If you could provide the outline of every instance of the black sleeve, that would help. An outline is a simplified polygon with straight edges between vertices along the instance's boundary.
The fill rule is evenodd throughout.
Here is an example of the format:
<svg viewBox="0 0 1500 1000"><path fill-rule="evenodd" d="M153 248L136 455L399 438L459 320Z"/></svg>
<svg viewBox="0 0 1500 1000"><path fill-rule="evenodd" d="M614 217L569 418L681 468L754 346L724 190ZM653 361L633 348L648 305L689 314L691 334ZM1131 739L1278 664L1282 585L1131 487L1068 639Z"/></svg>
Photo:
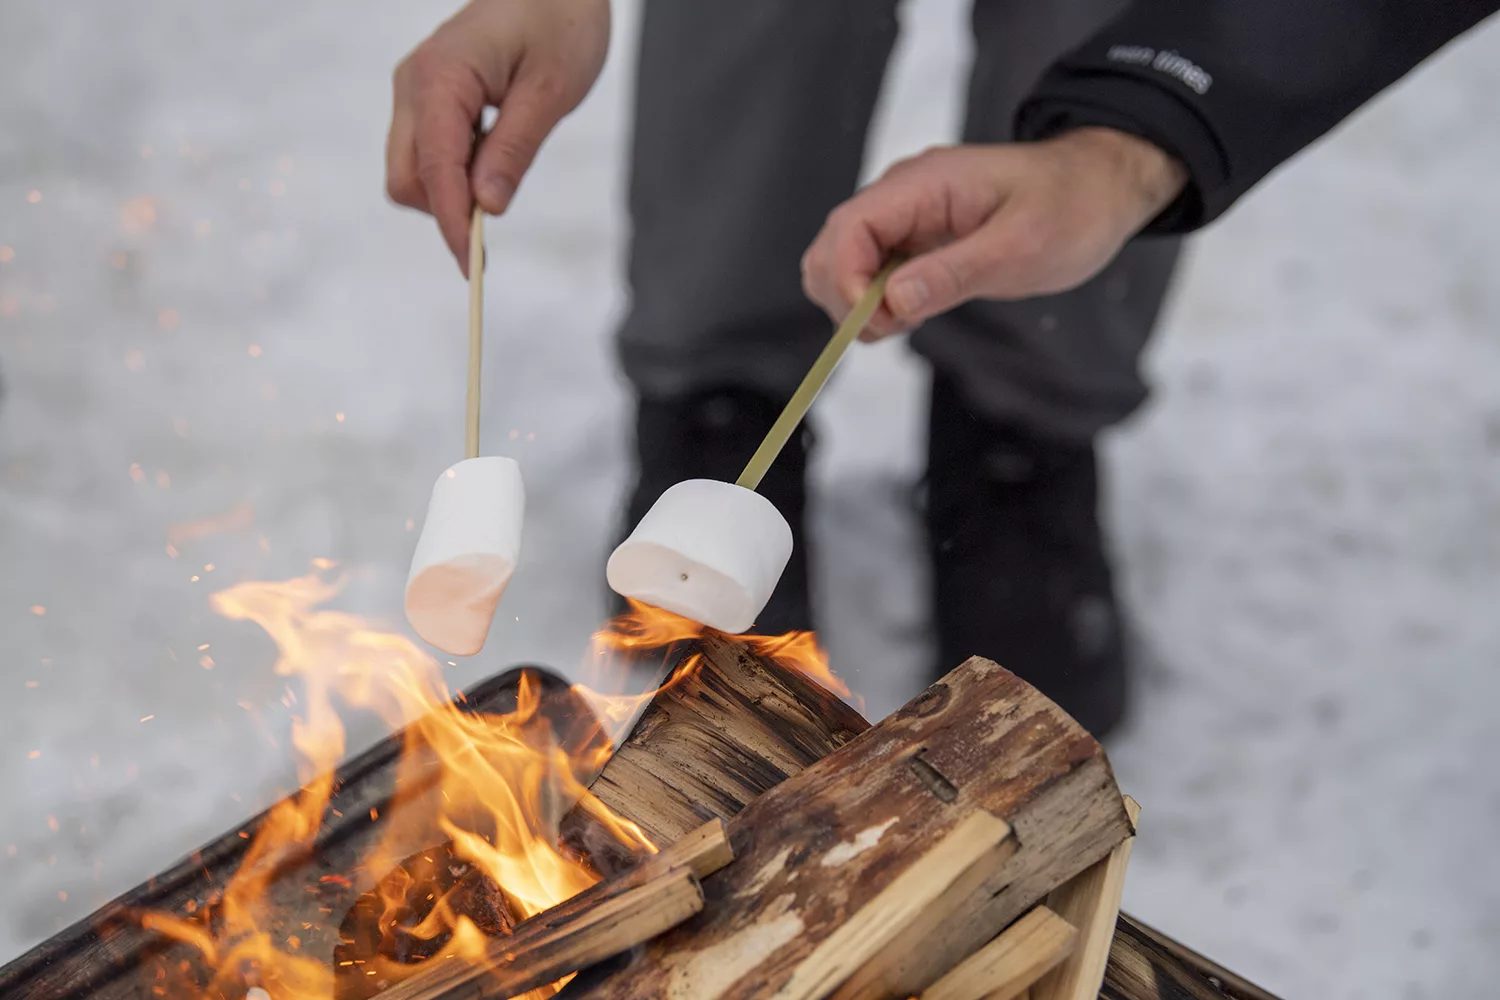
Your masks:
<svg viewBox="0 0 1500 1000"><path fill-rule="evenodd" d="M1052 65L1019 109L1016 133L1020 139L1042 138L1076 126L1105 125L1145 137L1182 160L1191 178L1183 196L1148 228L1156 232L1184 232L1200 227L1220 215L1256 183L1454 37L1500 9L1500 0L1139 0L1087 42Z"/></svg>

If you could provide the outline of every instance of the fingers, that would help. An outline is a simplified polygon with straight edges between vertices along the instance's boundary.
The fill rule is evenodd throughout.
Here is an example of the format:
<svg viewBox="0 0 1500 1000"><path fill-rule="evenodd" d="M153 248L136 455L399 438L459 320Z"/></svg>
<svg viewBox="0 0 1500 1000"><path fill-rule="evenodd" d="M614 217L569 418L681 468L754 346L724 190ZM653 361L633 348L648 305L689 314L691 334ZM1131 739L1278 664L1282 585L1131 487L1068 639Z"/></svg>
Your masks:
<svg viewBox="0 0 1500 1000"><path fill-rule="evenodd" d="M970 157L962 150L931 151L895 165L880 178L830 214L829 218L804 258L804 284L807 294L835 319L842 318L887 260L897 253L920 254L964 236L976 228L1001 200L997 184L985 187L979 197L964 193L964 185L955 184L955 176L963 172ZM931 292L920 281L898 286L894 274L883 304L867 329L865 340L909 329L932 313L920 308Z"/></svg>
<svg viewBox="0 0 1500 1000"><path fill-rule="evenodd" d="M885 305L896 321L908 329L982 294L986 290L979 285L995 264L995 253L990 231L982 230L916 257L897 269L887 283Z"/></svg>
<svg viewBox="0 0 1500 1000"><path fill-rule="evenodd" d="M472 169L473 187L479 201L487 213L498 215L505 211L546 138L568 110L565 104L555 96L557 92L542 80L522 77L505 97L494 127L482 142L475 156Z"/></svg>
<svg viewBox="0 0 1500 1000"><path fill-rule="evenodd" d="M435 74L419 87L413 105L414 118L415 171L429 209L436 219L442 236L462 269L467 273L468 226L472 205L468 167L473 147L473 131L484 106L484 90L477 77L460 72Z"/></svg>
<svg viewBox="0 0 1500 1000"><path fill-rule="evenodd" d="M415 122L411 109L398 85L395 96L393 114L386 145L386 188L388 196L395 203L422 211L427 211L427 200L417 176L415 149Z"/></svg>

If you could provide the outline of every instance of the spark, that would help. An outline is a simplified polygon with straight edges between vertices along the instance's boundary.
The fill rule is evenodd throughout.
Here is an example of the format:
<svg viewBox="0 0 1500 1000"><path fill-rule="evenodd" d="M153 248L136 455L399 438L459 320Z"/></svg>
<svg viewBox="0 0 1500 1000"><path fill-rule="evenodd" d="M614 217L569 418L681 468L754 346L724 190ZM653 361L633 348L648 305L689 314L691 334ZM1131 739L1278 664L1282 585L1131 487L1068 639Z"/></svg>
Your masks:
<svg viewBox="0 0 1500 1000"><path fill-rule="evenodd" d="M13 262L15 256L14 248L8 245L0 245L0 264Z"/></svg>
<svg viewBox="0 0 1500 1000"><path fill-rule="evenodd" d="M50 831L57 833L60 829L60 825L58 819L53 815L49 814L46 818L46 823Z"/></svg>
<svg viewBox="0 0 1500 1000"><path fill-rule="evenodd" d="M41 617L46 615L48 610L45 605L38 604L34 604L30 606L29 610L31 614L37 617Z"/></svg>
<svg viewBox="0 0 1500 1000"><path fill-rule="evenodd" d="M247 354L252 358L258 358L262 356L263 351L261 345L252 343L247 347Z"/></svg>
<svg viewBox="0 0 1500 1000"><path fill-rule="evenodd" d="M406 532L410 532L414 530L415 526L415 522L413 518L409 517L405 519L404 526Z"/></svg>
<svg viewBox="0 0 1500 1000"><path fill-rule="evenodd" d="M200 582L200 575L194 573L190 578L190 582L195 583Z"/></svg>
<svg viewBox="0 0 1500 1000"><path fill-rule="evenodd" d="M169 473L164 470L158 470L155 476L155 483L159 489L170 489L171 483L171 479Z"/></svg>
<svg viewBox="0 0 1500 1000"><path fill-rule="evenodd" d="M68 901L68 892L60 890L57 894L58 901L65 903Z"/></svg>
<svg viewBox="0 0 1500 1000"><path fill-rule="evenodd" d="M336 422L341 424L345 422L346 414L342 411L338 411L335 415Z"/></svg>
<svg viewBox="0 0 1500 1000"><path fill-rule="evenodd" d="M109 258L109 262L111 267L116 270L125 270L130 259L125 251L118 251L111 254Z"/></svg>
<svg viewBox="0 0 1500 1000"><path fill-rule="evenodd" d="M27 756L31 760L35 760L40 759L42 755L42 751L38 749L29 752Z"/></svg>
<svg viewBox="0 0 1500 1000"><path fill-rule="evenodd" d="M125 360L125 367L132 372L137 373L143 370L145 365L145 360L143 351L136 349L132 349L126 353Z"/></svg>
<svg viewBox="0 0 1500 1000"><path fill-rule="evenodd" d="M143 482L145 478L145 473L139 462L130 464L129 471L130 476L134 482L139 483Z"/></svg>
<svg viewBox="0 0 1500 1000"><path fill-rule="evenodd" d="M28 689L36 689L40 687L40 681L33 679L25 681L24 686Z"/></svg>
<svg viewBox="0 0 1500 1000"><path fill-rule="evenodd" d="M203 567L203 571L205 574L212 573L216 568L215 564L210 562L211 563L205 563Z"/></svg>
<svg viewBox="0 0 1500 1000"><path fill-rule="evenodd" d="M158 310L157 321L159 328L166 332L172 332L179 328L181 323L180 311L172 307L164 307Z"/></svg>
<svg viewBox="0 0 1500 1000"><path fill-rule="evenodd" d="M28 192L26 198L27 202L34 205L39 203L44 199L41 191L37 189L33 189Z"/></svg>
<svg viewBox="0 0 1500 1000"><path fill-rule="evenodd" d="M211 656L205 655L200 657L199 664L202 669L207 670L211 670L215 667L215 662Z"/></svg>
<svg viewBox="0 0 1500 1000"><path fill-rule="evenodd" d="M152 714L148 714L140 717L139 722L143 724L152 721L156 716L154 713Z"/></svg>
<svg viewBox="0 0 1500 1000"><path fill-rule="evenodd" d="M199 652L204 652L211 648L211 643L203 643L196 647Z"/></svg>
<svg viewBox="0 0 1500 1000"><path fill-rule="evenodd" d="M168 556L173 559L178 558L179 552L178 548L170 542L168 542L165 547L165 551Z"/></svg>
<svg viewBox="0 0 1500 1000"><path fill-rule="evenodd" d="M127 200L120 206L119 215L121 229L127 234L134 235L143 234L154 227L158 217L156 200L146 195Z"/></svg>

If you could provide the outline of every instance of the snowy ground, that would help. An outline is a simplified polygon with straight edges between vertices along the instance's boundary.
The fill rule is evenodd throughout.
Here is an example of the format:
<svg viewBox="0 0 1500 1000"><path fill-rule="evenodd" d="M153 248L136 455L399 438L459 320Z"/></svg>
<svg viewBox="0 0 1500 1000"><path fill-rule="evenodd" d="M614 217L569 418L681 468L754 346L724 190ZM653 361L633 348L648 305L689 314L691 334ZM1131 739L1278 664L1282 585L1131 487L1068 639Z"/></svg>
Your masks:
<svg viewBox="0 0 1500 1000"><path fill-rule="evenodd" d="M395 623L412 536L433 477L459 447L464 292L426 220L389 209L379 194L389 67L446 11L446 2L39 4L0 2L0 343L0 630L7 669L0 681L0 873L11 887L0 915L0 961L30 946L265 803L291 782L286 712L264 640L209 613L206 594L229 580L295 575L320 555L351 568L348 606ZM1122 784L1146 805L1126 902L1136 913L1291 997L1453 998L1486 996L1500 970L1500 779L1483 753L1500 738L1493 702L1500 685L1500 232L1499 23L1469 40L1273 182L1200 242L1151 362L1160 389L1151 410L1111 441L1112 518L1147 667L1140 721L1112 747ZM485 656L452 671L462 685L519 659L571 664L600 610L600 568L622 479L623 398L606 344L620 301L620 168L633 5L627 5L605 83L550 144L513 217L492 227L488 439L523 458L532 500L527 560ZM837 664L881 715L909 695L926 636L904 488L917 469L919 370L896 344L861 351L822 407L831 445L820 473L825 631ZM916 0L875 161L942 139L955 114L962 12L955 0ZM214 516L227 530L197 533L181 526Z"/></svg>

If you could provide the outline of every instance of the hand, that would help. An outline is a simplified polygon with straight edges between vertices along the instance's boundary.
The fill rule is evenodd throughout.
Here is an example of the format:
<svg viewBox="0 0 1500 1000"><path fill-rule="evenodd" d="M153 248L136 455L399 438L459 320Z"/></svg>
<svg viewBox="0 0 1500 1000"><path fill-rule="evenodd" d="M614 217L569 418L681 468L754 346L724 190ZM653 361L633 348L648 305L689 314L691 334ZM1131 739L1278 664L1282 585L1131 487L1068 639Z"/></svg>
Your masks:
<svg viewBox="0 0 1500 1000"><path fill-rule="evenodd" d="M886 259L899 252L912 258L890 277L883 303L863 335L868 340L909 329L972 298L1017 299L1066 291L1095 276L1136 232L1175 199L1188 179L1182 165L1149 142L1108 128L1077 129L1044 142L938 148L899 163L833 211L802 260L804 291L837 322L850 310Z"/></svg>
<svg viewBox="0 0 1500 1000"><path fill-rule="evenodd" d="M602 68L608 45L610 16L608 0L474 0L401 61L394 75L394 111L387 144L387 191L397 203L433 214L451 251L466 271L468 225L475 197L489 214L504 213L546 136L585 97ZM501 109L496 124L475 151L474 133L485 106L496 105Z"/></svg>

